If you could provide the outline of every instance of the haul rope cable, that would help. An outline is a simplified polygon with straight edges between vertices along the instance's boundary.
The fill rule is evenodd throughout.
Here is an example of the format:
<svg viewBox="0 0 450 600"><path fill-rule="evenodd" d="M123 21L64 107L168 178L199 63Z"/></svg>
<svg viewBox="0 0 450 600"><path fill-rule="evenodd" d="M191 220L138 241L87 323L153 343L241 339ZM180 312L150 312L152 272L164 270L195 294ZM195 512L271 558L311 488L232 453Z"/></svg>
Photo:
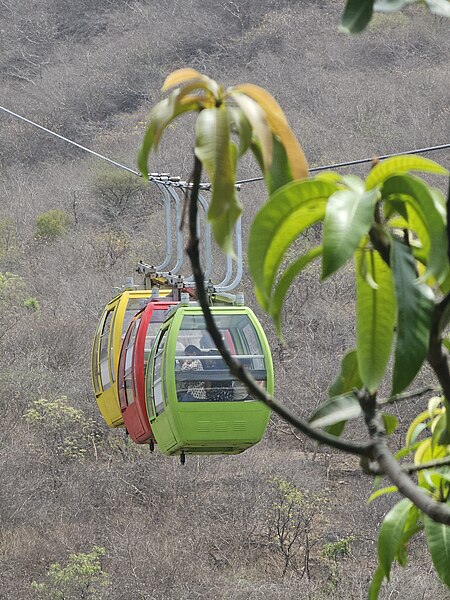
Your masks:
<svg viewBox="0 0 450 600"><path fill-rule="evenodd" d="M129 167L111 159L84 146L43 126L0 105L0 109L9 114L62 140L74 146L133 174L139 177L143 177L141 173ZM397 156L411 154L421 154L450 148L450 143L438 145L384 155L321 166L310 168L309 172L317 172L325 170L334 169L371 162L376 159L381 160ZM156 182L169 187L176 187L189 188L192 184L182 181L180 177L172 177L167 173L149 173L149 180ZM264 180L264 177L260 176L252 178L240 180L236 182L236 187L240 185ZM211 185L210 183L200 183L201 189L209 190Z"/></svg>

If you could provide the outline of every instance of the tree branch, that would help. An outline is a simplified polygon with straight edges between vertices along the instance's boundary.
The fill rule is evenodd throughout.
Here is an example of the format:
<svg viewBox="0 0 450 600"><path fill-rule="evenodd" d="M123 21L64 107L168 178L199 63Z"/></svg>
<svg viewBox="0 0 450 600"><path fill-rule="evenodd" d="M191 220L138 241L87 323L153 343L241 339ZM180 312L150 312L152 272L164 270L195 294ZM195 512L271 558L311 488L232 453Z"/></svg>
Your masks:
<svg viewBox="0 0 450 600"><path fill-rule="evenodd" d="M407 463L400 465L403 472L410 474L428 469L432 469L450 465L450 456L441 459L437 459L429 461L425 463L417 464ZM378 469L372 468L368 465L366 473L375 476L379 476L385 474Z"/></svg>
<svg viewBox="0 0 450 600"><path fill-rule="evenodd" d="M339 450L352 454L370 457L372 453L372 444L363 445L352 442L347 442L320 430L312 428L305 420L297 417L288 409L277 402L263 390L241 364L232 357L228 351L217 328L209 306L202 269L200 264L199 249L199 240L197 232L197 205L202 166L200 160L195 157L195 163L193 177L193 185L191 193L189 209L189 240L187 251L190 260L196 286L197 298L204 314L206 326L219 352L224 359L232 375L241 381L253 397L264 403L286 421L319 443L328 445Z"/></svg>
<svg viewBox="0 0 450 600"><path fill-rule="evenodd" d="M397 402L413 398L417 396L421 396L427 392L442 393L442 387L429 385L422 388L417 389L397 394L388 398L384 398L378 401L379 406L394 404Z"/></svg>

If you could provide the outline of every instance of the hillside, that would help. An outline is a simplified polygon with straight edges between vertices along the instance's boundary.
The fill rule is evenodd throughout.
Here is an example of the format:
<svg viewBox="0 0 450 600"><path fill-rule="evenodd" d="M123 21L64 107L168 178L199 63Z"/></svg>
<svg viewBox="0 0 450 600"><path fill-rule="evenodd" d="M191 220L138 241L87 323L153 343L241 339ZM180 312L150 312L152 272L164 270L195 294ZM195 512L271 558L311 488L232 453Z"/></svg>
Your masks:
<svg viewBox="0 0 450 600"><path fill-rule="evenodd" d="M101 309L141 259L152 262L162 258L164 217L158 192L135 177L0 111L0 404L4 420L0 449L0 600L22 600L39 597L30 584L43 581L51 563L66 564L70 554L89 553L96 545L106 550L100 564L109 575L107 585L91 597L124 600L330 598L363 599L376 562L376 527L394 499L388 498L366 505L372 482L360 472L357 462L315 446L274 417L262 444L236 457L189 458L186 465L133 445L121 430L108 430L98 412L91 387L89 351ZM343 1L157 0L118 1L4 0L0 4L0 105L133 169L150 107L158 100L165 76L176 67L191 66L225 83L251 82L264 86L278 98L313 167L449 142L450 23L417 7L392 15L377 15L366 34L349 38L337 30ZM320 285L318 269L312 268L290 293L284 317L285 347L277 340L271 323L257 307L247 273L241 286L267 331L274 358L277 398L306 418L325 397L343 351L354 347L352 274ZM450 597L435 577L419 541L412 551L410 571L396 570L380 598L443 600ZM284 558L274 535L280 493L274 477L292 482L305 494L299 517L304 527L293 559L283 577ZM192 168L192 121L174 125L150 169L189 178ZM259 182L241 186L245 231L266 196ZM345 540L350 544L349 556L323 557L324 545ZM258 175L256 165L248 158L239 171L240 179ZM448 150L429 155L449 168ZM40 406L47 418L38 419L29 411ZM67 598L81 598L76 585ZM352 171L364 175L368 166L359 166Z"/></svg>

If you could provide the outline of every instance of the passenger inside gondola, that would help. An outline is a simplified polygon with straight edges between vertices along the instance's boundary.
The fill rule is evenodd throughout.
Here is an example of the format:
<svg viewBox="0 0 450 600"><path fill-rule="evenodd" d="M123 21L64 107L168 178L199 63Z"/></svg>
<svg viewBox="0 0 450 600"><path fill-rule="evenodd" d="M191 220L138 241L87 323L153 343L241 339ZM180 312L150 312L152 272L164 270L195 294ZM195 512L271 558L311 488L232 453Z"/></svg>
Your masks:
<svg viewBox="0 0 450 600"><path fill-rule="evenodd" d="M186 380L187 386L182 392L180 401L185 402L207 401L207 397L204 380ZM198 357L201 355L201 350L196 346L191 344L186 347L184 352L187 357L183 362L181 366L181 371L204 371L202 363Z"/></svg>
<svg viewBox="0 0 450 600"><path fill-rule="evenodd" d="M180 329L177 344L175 364L178 398L179 402L216 402L249 401L254 400L242 383L232 376L227 366L206 329L203 318L194 319L187 317ZM223 340L230 353L244 365L261 385L265 386L266 374L264 360L261 347L252 325L245 316L240 319L231 321L228 316L217 315L216 321L219 326ZM180 351L185 346L184 353Z"/></svg>

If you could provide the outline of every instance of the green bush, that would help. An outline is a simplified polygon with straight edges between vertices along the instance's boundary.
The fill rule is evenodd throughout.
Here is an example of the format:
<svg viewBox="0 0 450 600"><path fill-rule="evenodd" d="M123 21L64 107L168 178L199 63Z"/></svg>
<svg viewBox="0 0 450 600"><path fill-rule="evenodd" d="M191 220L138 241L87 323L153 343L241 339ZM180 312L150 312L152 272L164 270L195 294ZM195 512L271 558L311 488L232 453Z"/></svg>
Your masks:
<svg viewBox="0 0 450 600"><path fill-rule="evenodd" d="M82 410L76 408L69 404L67 397L63 396L54 400L49 400L42 398L34 401L31 408L24 413L24 419L33 426L42 428L46 433L47 442L59 457L82 460L92 451L96 456L98 442L101 437L95 421L87 416Z"/></svg>
<svg viewBox="0 0 450 600"><path fill-rule="evenodd" d="M63 600L98 599L102 596L102 592L109 582L109 575L103 571L100 560L106 553L105 548L94 546L90 553L71 554L65 566L55 563L51 564L47 572L45 582L32 581L31 586L37 597L47 600Z"/></svg>
<svg viewBox="0 0 450 600"><path fill-rule="evenodd" d="M57 209L52 209L38 216L36 220L36 238L45 241L53 241L59 238L66 233L72 223L72 219L70 215L64 211Z"/></svg>

